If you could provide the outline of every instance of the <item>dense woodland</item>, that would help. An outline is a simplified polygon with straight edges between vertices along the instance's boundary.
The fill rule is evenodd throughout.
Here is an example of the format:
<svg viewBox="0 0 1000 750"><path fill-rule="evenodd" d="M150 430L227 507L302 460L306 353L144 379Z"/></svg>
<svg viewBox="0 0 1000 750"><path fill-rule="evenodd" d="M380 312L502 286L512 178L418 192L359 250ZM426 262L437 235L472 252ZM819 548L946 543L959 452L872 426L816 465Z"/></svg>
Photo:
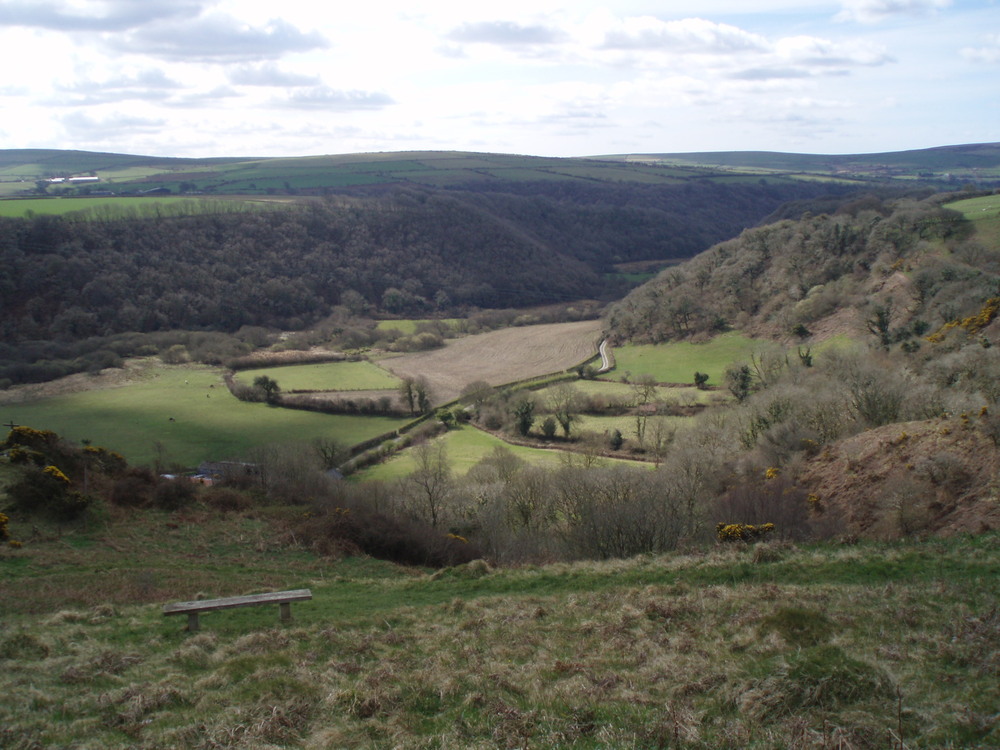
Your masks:
<svg viewBox="0 0 1000 750"><path fill-rule="evenodd" d="M466 312L475 308L510 308L584 298L613 299L628 289L610 273L618 262L686 258L762 219L786 200L813 196L828 189L805 183L723 185L699 181L676 185L544 183L505 184L502 192L474 186L461 190L403 189L252 212L122 218L41 216L0 221L0 378L23 383L114 363L116 358L161 345L163 338L130 336L178 330L233 333L248 325L298 330L328 316L337 305L356 315L376 311L406 315Z"/></svg>

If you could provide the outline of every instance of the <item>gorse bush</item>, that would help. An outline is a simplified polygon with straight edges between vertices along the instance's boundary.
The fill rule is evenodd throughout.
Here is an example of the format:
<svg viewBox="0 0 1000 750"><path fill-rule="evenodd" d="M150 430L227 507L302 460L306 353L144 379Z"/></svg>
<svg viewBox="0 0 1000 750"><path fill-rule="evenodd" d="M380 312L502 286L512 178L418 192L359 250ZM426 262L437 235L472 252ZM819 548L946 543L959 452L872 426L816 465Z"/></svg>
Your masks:
<svg viewBox="0 0 1000 750"><path fill-rule="evenodd" d="M716 527L716 538L722 542L752 542L762 539L773 532L776 528L773 523L765 523L760 525L737 523L727 523L719 522Z"/></svg>
<svg viewBox="0 0 1000 750"><path fill-rule="evenodd" d="M65 521L80 517L91 504L92 499L73 489L67 476L55 466L50 466L45 469L29 468L22 470L20 477L6 488L6 492L10 508L26 515L37 515Z"/></svg>

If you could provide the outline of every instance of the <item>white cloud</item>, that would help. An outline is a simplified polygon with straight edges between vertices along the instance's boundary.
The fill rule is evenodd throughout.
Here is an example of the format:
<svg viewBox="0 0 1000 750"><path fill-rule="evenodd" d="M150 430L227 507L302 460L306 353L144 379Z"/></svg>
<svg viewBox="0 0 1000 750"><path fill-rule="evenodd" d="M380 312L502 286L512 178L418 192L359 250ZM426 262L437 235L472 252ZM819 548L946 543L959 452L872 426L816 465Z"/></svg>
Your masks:
<svg viewBox="0 0 1000 750"><path fill-rule="evenodd" d="M951 5L952 0L842 0L842 10L835 18L841 21L856 21L862 23L876 23L896 16L922 16L945 8Z"/></svg>
<svg viewBox="0 0 1000 750"><path fill-rule="evenodd" d="M966 47L961 50L961 56L970 62L991 64L1000 62L1000 33L991 35L987 35L984 46L974 47Z"/></svg>
<svg viewBox="0 0 1000 750"><path fill-rule="evenodd" d="M780 59L809 66L835 66L839 67L864 66L878 66L893 60L885 50L869 43L850 41L842 43L811 36L795 36L778 40L774 46L774 51Z"/></svg>
<svg viewBox="0 0 1000 750"><path fill-rule="evenodd" d="M127 100L138 100L161 101L170 97L173 92L183 87L180 83L170 78L161 69L145 69L133 75L120 75L102 80L85 78L68 85L57 85L56 90L61 94L68 95L69 99L60 99L60 103L78 106L87 106Z"/></svg>
<svg viewBox="0 0 1000 750"><path fill-rule="evenodd" d="M197 0L96 0L85 3L75 3L62 0L38 1L8 0L0 6L0 25L36 28L66 32L119 32L166 19L187 18L198 16L204 3Z"/></svg>
<svg viewBox="0 0 1000 750"><path fill-rule="evenodd" d="M354 90L337 90L322 85L305 90L293 91L287 98L280 100L273 100L275 105L297 109L341 111L379 109L394 104L394 100L385 93Z"/></svg>
<svg viewBox="0 0 1000 750"><path fill-rule="evenodd" d="M190 92L170 100L168 104L173 107L188 108L203 108L215 106L227 99L240 99L242 95L236 90L227 86L218 86L209 90Z"/></svg>
<svg viewBox="0 0 1000 750"><path fill-rule="evenodd" d="M385 0L377 4L319 5L310 0L53 0L0 0L0 80L6 145L140 151L167 155L298 154L421 148L468 148L560 155L647 150L788 149L793 142L814 151L868 151L995 139L996 111L982 98L1000 54L993 0L843 0L822 5L795 0L702 0L695 19L673 13L681 4L633 0L576 0L508 0L501 6L477 6L457 0ZM881 106L889 91L899 104L890 110ZM838 9L841 18L865 25L832 23ZM61 123L72 106L78 118Z"/></svg>
<svg viewBox="0 0 1000 750"><path fill-rule="evenodd" d="M183 23L169 22L140 27L124 34L108 38L107 43L111 48L121 51L181 61L257 61L277 58L292 52L302 52L327 47L328 41L316 31L304 32L282 19L273 19L262 27L249 26L237 18L226 14L213 13Z"/></svg>
<svg viewBox="0 0 1000 750"><path fill-rule="evenodd" d="M634 18L628 18L619 23L617 27L607 30L602 46L608 49L627 50L650 50L674 53L696 53L723 54L737 52L760 52L767 49L768 43L764 37L727 24L722 24L698 18L690 18L677 21L662 21L656 18L646 16Z"/></svg>
<svg viewBox="0 0 1000 750"><path fill-rule="evenodd" d="M90 116L80 111L73 111L57 119L69 137L91 144L114 144L124 137L130 137L137 133L154 133L162 131L167 123L165 119L116 114L101 118Z"/></svg>
<svg viewBox="0 0 1000 750"><path fill-rule="evenodd" d="M321 82L319 76L301 74L279 69L274 63L266 63L261 65L247 65L241 66L229 72L229 79L234 85L253 86L287 87L310 86L317 86Z"/></svg>
<svg viewBox="0 0 1000 750"><path fill-rule="evenodd" d="M484 21L486 22L465 23L451 30L446 36L449 40L464 43L481 43L505 46L541 45L553 44L565 40L565 36L561 31L542 25L524 25L507 21Z"/></svg>

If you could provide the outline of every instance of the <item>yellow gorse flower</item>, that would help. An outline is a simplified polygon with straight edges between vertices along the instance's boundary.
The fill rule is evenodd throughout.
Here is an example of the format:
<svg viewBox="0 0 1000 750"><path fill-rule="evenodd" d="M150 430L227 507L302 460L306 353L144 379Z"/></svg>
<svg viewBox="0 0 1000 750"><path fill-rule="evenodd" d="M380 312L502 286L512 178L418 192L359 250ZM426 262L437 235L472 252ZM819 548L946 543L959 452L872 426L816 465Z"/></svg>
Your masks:
<svg viewBox="0 0 1000 750"><path fill-rule="evenodd" d="M43 469L43 473L66 484L70 484L70 479L57 467L53 465L49 465Z"/></svg>

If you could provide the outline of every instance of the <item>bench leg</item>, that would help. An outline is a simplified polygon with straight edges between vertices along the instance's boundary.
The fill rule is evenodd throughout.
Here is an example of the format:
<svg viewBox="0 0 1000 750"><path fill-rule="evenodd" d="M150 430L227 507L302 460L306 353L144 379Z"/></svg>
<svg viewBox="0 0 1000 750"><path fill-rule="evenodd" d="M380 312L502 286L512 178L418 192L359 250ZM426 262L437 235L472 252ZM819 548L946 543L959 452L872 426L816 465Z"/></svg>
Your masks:
<svg viewBox="0 0 1000 750"><path fill-rule="evenodd" d="M199 631L199 617L197 612L189 612L188 615L188 621L187 630L191 632Z"/></svg>
<svg viewBox="0 0 1000 750"><path fill-rule="evenodd" d="M291 620L290 609L290 602L279 602L280 614L280 620L283 622L287 622Z"/></svg>

